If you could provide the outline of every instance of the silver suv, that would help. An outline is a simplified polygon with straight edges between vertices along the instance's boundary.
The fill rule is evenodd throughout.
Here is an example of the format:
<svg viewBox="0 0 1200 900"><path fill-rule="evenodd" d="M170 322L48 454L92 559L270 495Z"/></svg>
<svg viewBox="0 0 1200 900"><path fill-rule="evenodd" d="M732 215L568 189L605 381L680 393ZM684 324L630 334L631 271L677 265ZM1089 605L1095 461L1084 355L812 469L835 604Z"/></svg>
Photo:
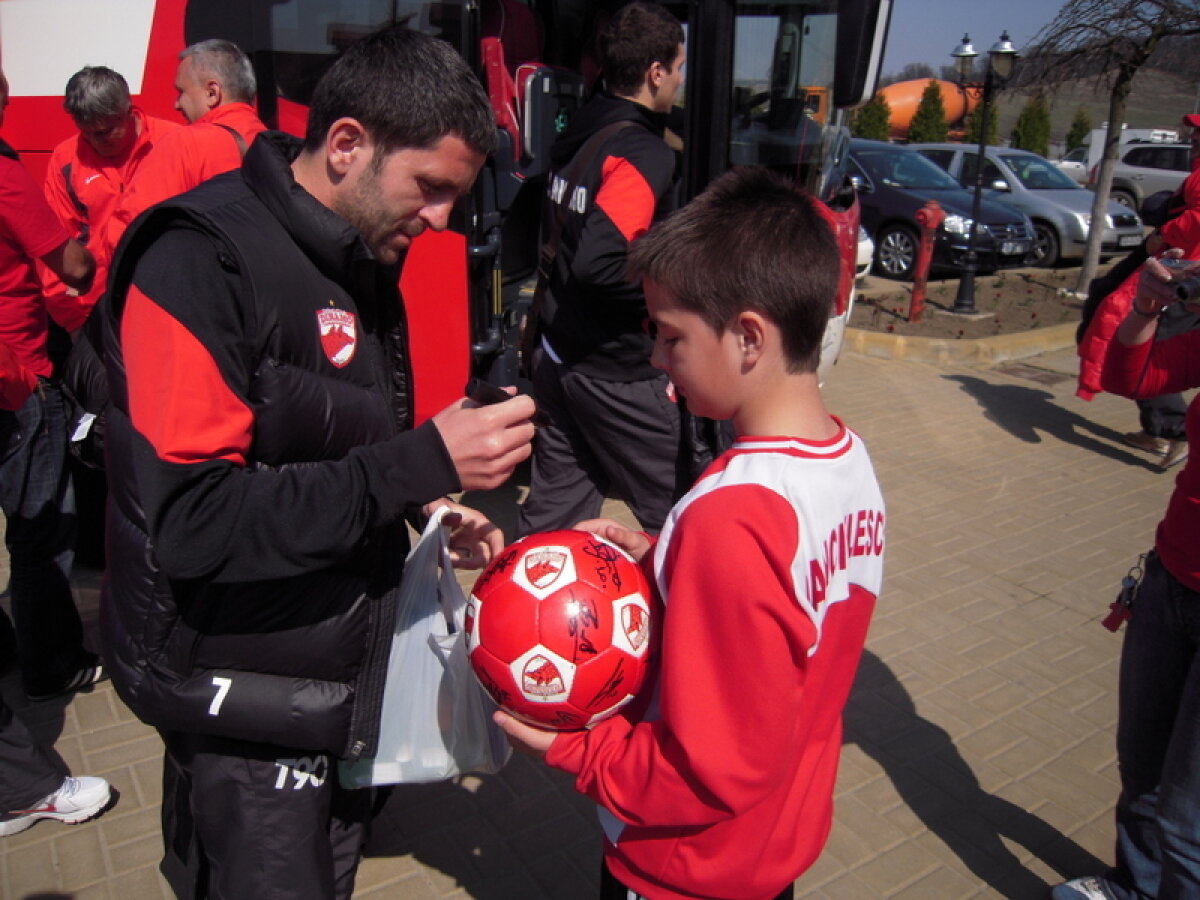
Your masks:
<svg viewBox="0 0 1200 900"><path fill-rule="evenodd" d="M1008 204L1024 212L1034 224L1035 243L1025 263L1045 267L1052 266L1061 259L1082 257L1090 229L1093 194L1081 187L1048 160L1029 151L990 146L986 151L983 176L986 198ZM1144 237L1142 223L1135 211L1110 200L1102 231L1101 250L1102 255L1113 255L1138 246ZM908 145L942 167L965 187L973 187L978 160L977 146L946 144L914 144Z"/></svg>
<svg viewBox="0 0 1200 900"><path fill-rule="evenodd" d="M1114 166L1111 193L1112 199L1135 210L1140 208L1146 197L1163 190L1174 191L1190 173L1190 145L1186 143L1132 143L1124 146ZM1088 175L1088 187L1094 189L1097 167Z"/></svg>

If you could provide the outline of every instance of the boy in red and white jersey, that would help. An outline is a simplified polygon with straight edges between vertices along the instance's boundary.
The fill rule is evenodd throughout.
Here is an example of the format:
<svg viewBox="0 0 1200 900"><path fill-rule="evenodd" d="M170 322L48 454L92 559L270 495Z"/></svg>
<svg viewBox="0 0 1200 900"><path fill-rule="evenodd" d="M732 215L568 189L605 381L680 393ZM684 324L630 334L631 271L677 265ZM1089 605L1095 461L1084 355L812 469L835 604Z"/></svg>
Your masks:
<svg viewBox="0 0 1200 900"><path fill-rule="evenodd" d="M882 497L862 439L824 409L816 374L821 337L835 302L839 262L833 236L815 201L763 169L739 169L722 176L690 204L655 227L631 249L630 276L643 282L656 341L651 362L666 372L697 415L731 420L739 439L673 508L656 542L611 520L592 520L578 525L612 540L640 559L663 602L661 666L647 696L587 731L556 733L533 728L501 712L496 715L514 745L575 776L577 789L599 802L606 840L601 897L789 899L793 881L816 860L829 834L844 709L882 579L885 513Z"/></svg>

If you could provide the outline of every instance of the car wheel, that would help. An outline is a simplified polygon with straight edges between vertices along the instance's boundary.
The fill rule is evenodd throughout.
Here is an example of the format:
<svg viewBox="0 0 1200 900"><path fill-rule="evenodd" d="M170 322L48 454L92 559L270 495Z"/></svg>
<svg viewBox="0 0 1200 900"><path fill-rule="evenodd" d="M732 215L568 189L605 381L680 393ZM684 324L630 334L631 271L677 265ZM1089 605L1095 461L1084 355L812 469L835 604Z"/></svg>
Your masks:
<svg viewBox="0 0 1200 900"><path fill-rule="evenodd" d="M1118 189L1110 191L1110 199L1137 212L1137 203L1133 195L1123 190Z"/></svg>
<svg viewBox="0 0 1200 900"><path fill-rule="evenodd" d="M1060 255L1060 243L1056 230L1050 225L1043 222L1034 222L1034 240L1032 249L1026 259L1026 265L1049 268L1056 264Z"/></svg>
<svg viewBox="0 0 1200 900"><path fill-rule="evenodd" d="M904 225L894 224L882 228L876 238L876 267L880 274L894 279L909 280L913 277L918 246L918 237L914 230Z"/></svg>

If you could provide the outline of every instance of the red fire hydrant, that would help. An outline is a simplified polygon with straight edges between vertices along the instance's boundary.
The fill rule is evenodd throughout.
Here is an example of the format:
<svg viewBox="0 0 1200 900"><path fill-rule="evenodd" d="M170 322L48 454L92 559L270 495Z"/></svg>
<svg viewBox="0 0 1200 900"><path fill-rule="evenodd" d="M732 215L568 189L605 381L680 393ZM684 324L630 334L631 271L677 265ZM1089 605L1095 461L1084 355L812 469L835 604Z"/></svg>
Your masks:
<svg viewBox="0 0 1200 900"><path fill-rule="evenodd" d="M929 200L915 215L915 219L921 230L918 251L914 267L914 281L908 318L910 322L919 322L923 309L927 280L932 257L934 236L946 217L946 213L937 201Z"/></svg>

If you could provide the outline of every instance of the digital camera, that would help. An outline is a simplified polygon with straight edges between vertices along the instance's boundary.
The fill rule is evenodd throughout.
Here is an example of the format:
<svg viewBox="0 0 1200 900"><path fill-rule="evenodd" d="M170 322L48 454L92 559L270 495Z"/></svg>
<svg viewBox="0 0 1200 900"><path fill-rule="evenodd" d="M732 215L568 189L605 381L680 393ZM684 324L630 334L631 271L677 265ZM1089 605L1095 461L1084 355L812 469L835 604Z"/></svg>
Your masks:
<svg viewBox="0 0 1200 900"><path fill-rule="evenodd" d="M1195 302L1200 301L1200 275L1193 275L1174 285L1174 290L1177 297L1181 302Z"/></svg>
<svg viewBox="0 0 1200 900"><path fill-rule="evenodd" d="M1200 302L1200 272L1173 284L1174 293L1180 302ZM1160 263L1170 270L1184 269L1194 265L1194 260L1169 258L1159 260Z"/></svg>

